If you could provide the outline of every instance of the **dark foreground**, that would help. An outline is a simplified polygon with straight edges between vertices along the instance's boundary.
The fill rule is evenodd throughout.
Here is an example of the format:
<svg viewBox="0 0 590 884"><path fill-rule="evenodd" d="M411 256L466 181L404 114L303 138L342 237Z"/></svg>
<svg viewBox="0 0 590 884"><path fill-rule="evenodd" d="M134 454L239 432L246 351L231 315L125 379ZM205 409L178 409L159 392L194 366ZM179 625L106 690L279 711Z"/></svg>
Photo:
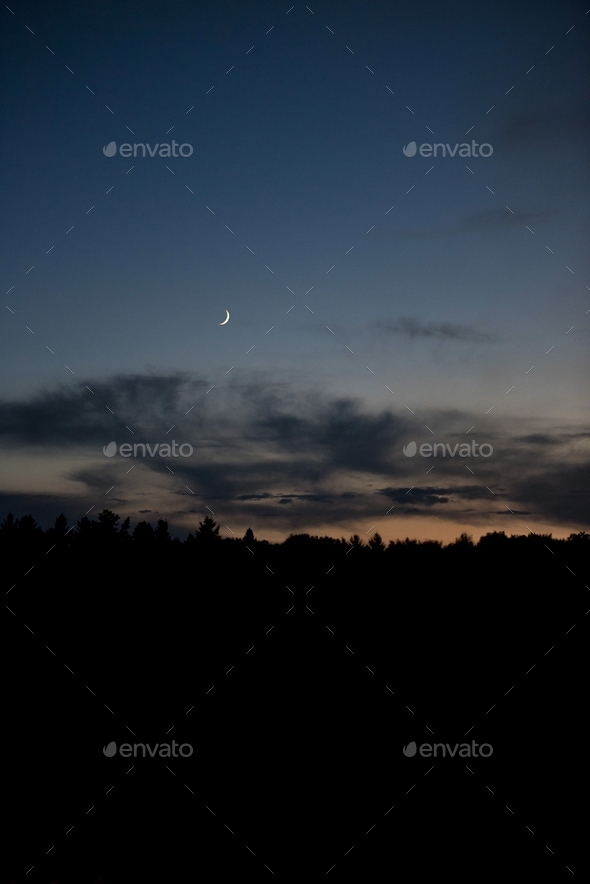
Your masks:
<svg viewBox="0 0 590 884"><path fill-rule="evenodd" d="M587 874L585 797L589 770L585 749L588 655L588 534L577 534L562 542L550 537L487 535L476 546L465 536L449 546L408 541L389 544L294 536L277 546L253 538L222 540L210 518L184 544L169 537L166 523L129 529L106 510L95 522L84 520L72 531L61 517L51 531L41 532L31 519L6 520L0 528L8 686L4 716L7 836L2 865L3 881L109 884L116 882L255 879L323 880L326 874L346 880L425 880L452 875L455 880L491 880L510 871L511 880L557 880ZM462 754L406 757L402 749L412 743L463 747ZM493 748L487 758L475 752L484 743ZM113 758L102 751L109 743L117 744ZM174 740L186 756L165 749Z"/></svg>

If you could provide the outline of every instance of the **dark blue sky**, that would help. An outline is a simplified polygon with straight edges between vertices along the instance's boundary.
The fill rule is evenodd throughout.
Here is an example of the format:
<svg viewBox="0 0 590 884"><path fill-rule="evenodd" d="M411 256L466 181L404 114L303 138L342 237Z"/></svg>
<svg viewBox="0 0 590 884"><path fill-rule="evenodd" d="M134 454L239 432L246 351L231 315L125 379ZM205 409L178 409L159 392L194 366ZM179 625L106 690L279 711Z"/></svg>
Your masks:
<svg viewBox="0 0 590 884"><path fill-rule="evenodd" d="M588 259L588 52L590 16L580 4L355 3L297 4L66 3L14 3L3 12L2 269L6 305L1 330L5 465L1 510L77 517L114 485L113 507L136 520L141 509L165 516L181 531L196 524L208 505L270 537L298 530L352 532L375 523L385 536L449 536L461 529L524 531L524 523L561 533L587 525L588 463L587 381L590 266ZM171 425L196 451L174 480L157 460L126 477L127 461L104 459L102 446L130 438L161 441ZM494 456L470 476L464 463L433 461L404 458L402 446L413 439L455 443L473 425L478 440L494 444ZM103 156L105 144L173 142L191 144L190 158ZM408 143L472 143L492 145L491 157L403 156ZM509 507L522 515L517 523L500 514ZM383 500L399 501L385 520Z"/></svg>

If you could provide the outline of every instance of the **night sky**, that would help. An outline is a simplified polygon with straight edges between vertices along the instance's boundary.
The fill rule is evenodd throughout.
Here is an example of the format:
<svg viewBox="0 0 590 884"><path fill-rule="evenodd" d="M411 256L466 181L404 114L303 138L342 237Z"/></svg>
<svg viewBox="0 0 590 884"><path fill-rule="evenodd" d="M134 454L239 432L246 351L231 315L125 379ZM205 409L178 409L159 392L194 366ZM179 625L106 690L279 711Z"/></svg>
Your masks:
<svg viewBox="0 0 590 884"><path fill-rule="evenodd" d="M590 288L588 188L589 15L580 3L330 3L294 6L269 3L14 2L2 10L2 286L0 438L2 461L0 516L32 513L45 528L63 511L70 523L108 507L133 521L168 519L172 532L185 537L211 511L227 536L241 536L248 526L270 540L298 532L451 539L462 533L549 531L560 537L589 527L588 395ZM108 443L172 443L192 445L190 457L105 457ZM440 443L453 449L470 442L494 448L483 457L404 455L403 446ZM461 144L490 144L491 156L460 156ZM124 144L148 144L156 156L121 156ZM192 146L191 156L161 156L172 141ZM421 156L423 145L448 144L453 155ZM402 151L414 141L419 149L413 157Z"/></svg>

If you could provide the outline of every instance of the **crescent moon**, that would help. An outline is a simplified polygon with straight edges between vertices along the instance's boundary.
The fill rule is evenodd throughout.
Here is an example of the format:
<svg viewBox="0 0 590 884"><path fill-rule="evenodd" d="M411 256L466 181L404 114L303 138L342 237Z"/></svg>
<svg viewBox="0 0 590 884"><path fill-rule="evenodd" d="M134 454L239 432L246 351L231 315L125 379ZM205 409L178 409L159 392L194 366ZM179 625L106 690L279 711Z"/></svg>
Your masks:
<svg viewBox="0 0 590 884"><path fill-rule="evenodd" d="M226 308L226 319L222 322L218 324L220 325L224 325L228 322L230 318L230 314L228 310Z"/></svg>

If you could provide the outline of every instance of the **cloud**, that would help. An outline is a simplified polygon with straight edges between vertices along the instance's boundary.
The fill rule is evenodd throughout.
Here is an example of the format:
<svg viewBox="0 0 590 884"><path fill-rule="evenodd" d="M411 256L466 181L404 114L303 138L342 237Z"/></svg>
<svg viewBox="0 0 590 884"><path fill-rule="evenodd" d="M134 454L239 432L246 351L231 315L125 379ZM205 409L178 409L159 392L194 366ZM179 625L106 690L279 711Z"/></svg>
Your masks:
<svg viewBox="0 0 590 884"><path fill-rule="evenodd" d="M534 433L518 437L518 441L533 445L544 446L553 446L562 444L567 440L573 441L576 440L585 440L590 438L590 431L582 431L562 433L558 435L552 435L544 433Z"/></svg>
<svg viewBox="0 0 590 884"><path fill-rule="evenodd" d="M581 426L555 426L540 419L508 418L477 440L494 445L493 457L467 461L459 457L431 460L404 457L402 449L409 441L433 441L414 415L389 407L372 410L361 400L293 389L266 376L254 376L217 391L216 398L204 396L211 382L195 376L175 374L167 376L117 376L87 385L51 390L21 402L0 402L0 445L18 455L14 467L22 470L24 494L4 493L0 506L51 520L63 509L71 523L102 499L106 507L116 500L119 514L143 517L150 509L186 530L210 510L233 530L251 523L261 534L268 527L287 533L320 525L367 527L388 510L399 517L433 516L447 522L498 526L502 505L548 524L580 526L589 525L590 461L588 454L588 428ZM109 440L160 443L172 437L193 444L193 456L185 458L139 457L131 460L104 457L102 449ZM48 494L45 487L33 496L26 481L27 457L45 450L54 473L52 491L64 477L79 494ZM477 330L462 326L401 320L394 326L398 334L458 340L480 340ZM465 440L465 429L474 422L472 415L455 410L432 409L429 415L439 441L454 444ZM436 482L424 484L425 472L436 465ZM125 476L131 464L142 470Z"/></svg>
<svg viewBox="0 0 590 884"><path fill-rule="evenodd" d="M275 494L267 493L244 495L237 496L235 500L242 500L246 501L255 500L278 500L283 503L300 500L319 502L327 502L332 501L339 497L346 499L352 499L359 496L349 492L338 495L330 494L301 494L293 493Z"/></svg>
<svg viewBox="0 0 590 884"><path fill-rule="evenodd" d="M446 504L452 499L483 499L487 497L485 487L481 485L463 485L458 482L455 486L447 487L440 487L432 486L422 487L418 486L393 488L389 487L381 489L377 492L386 496L390 499L400 503L418 504L429 507L438 504Z"/></svg>
<svg viewBox="0 0 590 884"><path fill-rule="evenodd" d="M566 524L588 525L590 520L590 460L579 463L554 463L523 471L520 476L515 475L511 498L516 502L527 507L529 512L550 514L551 518Z"/></svg>
<svg viewBox="0 0 590 884"><path fill-rule="evenodd" d="M583 99L573 98L568 102L556 102L547 100L530 105L526 110L515 111L502 117L494 137L495 142L504 144L511 147L535 144L542 142L557 141L561 147L564 142L573 138L587 140L590 126L588 115L588 102L585 95Z"/></svg>
<svg viewBox="0 0 590 884"><path fill-rule="evenodd" d="M554 446L558 444L560 440L547 434L539 433L534 433L532 434L524 435L520 437L521 441L528 444L541 446Z"/></svg>
<svg viewBox="0 0 590 884"><path fill-rule="evenodd" d="M163 435L162 428L168 414L180 411L182 403L200 396L207 381L180 372L169 375L119 375L107 380L91 381L71 387L64 385L56 389L43 391L25 401L17 402L0 402L0 441L13 444L71 447L105 440L105 444L124 430L127 441L142 432Z"/></svg>
<svg viewBox="0 0 590 884"><path fill-rule="evenodd" d="M489 234L515 228L520 228L553 217L558 213L556 209L547 209L534 212L512 212L506 208L499 208L470 213L458 219L447 224L428 228L395 228L383 235L422 239L438 238L452 236L478 234Z"/></svg>
<svg viewBox="0 0 590 884"><path fill-rule="evenodd" d="M545 210L533 212L512 212L506 208L500 209L485 210L467 215L447 227L447 232L452 235L476 234L481 233L491 233L505 229L518 228L551 218L557 214L557 210Z"/></svg>
<svg viewBox="0 0 590 884"><path fill-rule="evenodd" d="M406 337L411 339L422 338L468 342L487 343L496 340L494 335L478 331L471 326L447 322L426 322L410 317L402 317L396 320L382 319L377 321L373 326L381 331Z"/></svg>

